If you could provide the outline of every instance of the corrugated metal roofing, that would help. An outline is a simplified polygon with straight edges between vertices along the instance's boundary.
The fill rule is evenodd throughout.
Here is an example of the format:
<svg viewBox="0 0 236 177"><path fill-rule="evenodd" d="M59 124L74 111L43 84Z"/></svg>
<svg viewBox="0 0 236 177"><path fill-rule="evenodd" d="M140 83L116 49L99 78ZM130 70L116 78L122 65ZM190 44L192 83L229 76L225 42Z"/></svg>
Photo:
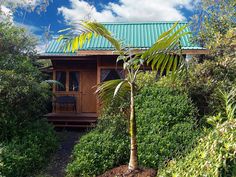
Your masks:
<svg viewBox="0 0 236 177"><path fill-rule="evenodd" d="M151 47L162 33L170 29L175 22L134 22L134 23L131 22L127 23L103 23L104 26L113 34L115 38L119 39L124 45L131 48L135 48L146 49ZM91 41L86 43L80 50L115 50L112 46L105 38L101 37L92 37ZM44 54L60 54L64 53L64 47L65 41L61 40L59 43L55 37L49 44ZM190 39L191 35L187 35L181 38L181 43L184 49L193 49L197 50L202 48L196 45L191 44ZM177 25L176 30L182 26L188 24L185 22L181 22ZM74 54L70 51L66 51L67 54ZM190 31L190 29L186 27L185 31Z"/></svg>

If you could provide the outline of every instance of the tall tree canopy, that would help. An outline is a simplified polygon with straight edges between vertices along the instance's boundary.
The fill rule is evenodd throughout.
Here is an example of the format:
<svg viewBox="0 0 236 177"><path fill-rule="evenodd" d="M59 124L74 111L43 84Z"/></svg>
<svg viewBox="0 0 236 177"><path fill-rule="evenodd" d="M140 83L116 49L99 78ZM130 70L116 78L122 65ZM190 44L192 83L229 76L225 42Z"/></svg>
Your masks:
<svg viewBox="0 0 236 177"><path fill-rule="evenodd" d="M192 18L192 26L193 30L196 34L196 38L193 40L197 40L203 47L206 47L211 50L211 53L215 56L219 55L222 56L224 52L224 51L228 49L229 45L225 44L225 42L222 42L222 39L227 38L227 34L229 30L234 30L232 29L236 27L236 1L234 0L202 0L197 3L196 4L195 10L195 14Z"/></svg>

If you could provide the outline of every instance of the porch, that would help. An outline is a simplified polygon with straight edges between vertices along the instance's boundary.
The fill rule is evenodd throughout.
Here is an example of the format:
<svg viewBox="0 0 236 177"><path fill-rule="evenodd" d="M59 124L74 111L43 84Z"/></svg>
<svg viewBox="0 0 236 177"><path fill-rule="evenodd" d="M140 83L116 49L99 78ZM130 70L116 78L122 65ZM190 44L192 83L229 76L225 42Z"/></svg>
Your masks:
<svg viewBox="0 0 236 177"><path fill-rule="evenodd" d="M93 127L96 125L97 119L99 112L100 107L97 99L95 94L96 86L101 82L108 80L114 79L118 79L124 76L123 70L118 65L117 67L115 57L103 57L93 56L91 57L87 57L86 59L82 57L78 57L71 59L58 59L60 58L51 59L53 65L51 78L61 83L60 85L58 84L54 85L52 91L53 95L52 102L52 112L45 115L50 123L51 123L56 127Z"/></svg>

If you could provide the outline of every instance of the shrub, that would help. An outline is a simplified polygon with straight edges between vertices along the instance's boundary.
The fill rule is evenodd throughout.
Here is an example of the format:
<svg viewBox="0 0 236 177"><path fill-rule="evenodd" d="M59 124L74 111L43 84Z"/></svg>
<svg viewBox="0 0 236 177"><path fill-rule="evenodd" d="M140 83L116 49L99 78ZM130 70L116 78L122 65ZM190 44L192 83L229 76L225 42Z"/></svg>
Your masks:
<svg viewBox="0 0 236 177"><path fill-rule="evenodd" d="M136 96L136 111L138 131L137 134L138 141L139 159L140 165L157 168L165 161L173 157L177 154L182 152L191 145L191 143L197 138L198 131L194 129L194 115L196 110L187 96L180 91L167 88L161 88L156 85L157 84L144 86L139 95ZM109 111L104 113L99 122L98 127L81 138L80 142L76 145L74 149L72 162L68 165L67 170L68 176L92 176L98 175L116 166L127 163L129 158L129 139L127 131L127 120L125 120L125 116L118 113L116 109L110 107Z"/></svg>
<svg viewBox="0 0 236 177"><path fill-rule="evenodd" d="M14 71L0 70L0 81L1 79L0 92L0 141L10 140L12 138L19 135L19 130L24 129L25 125L30 122L35 121L41 118L41 117L45 112L45 104L48 98L48 88L42 84L40 84L38 80L31 75L30 74L20 73ZM25 60L21 62L26 62Z"/></svg>
<svg viewBox="0 0 236 177"><path fill-rule="evenodd" d="M0 147L0 176L13 177L17 176L18 177L30 176L42 167L44 166L45 162L47 162L49 155L56 149L57 145L57 139L54 132L53 128L45 121L40 120L30 124L19 132L22 136L15 136L11 141L7 142L3 142Z"/></svg>
<svg viewBox="0 0 236 177"><path fill-rule="evenodd" d="M34 39L27 34L23 29L6 22L0 22L0 103L0 176L13 177L19 177L32 176L35 170L39 169L48 159L49 154L56 148L56 138L53 129L41 118L45 111L45 103L48 99L49 95L48 85L42 84L42 75L37 66L36 57L36 53L34 49L35 45Z"/></svg>
<svg viewBox="0 0 236 177"><path fill-rule="evenodd" d="M0 45L0 82L1 80L0 89L0 141L8 141L13 137L18 135L18 130L23 129L26 123L34 121L38 119L44 114L45 110L45 103L49 96L49 89L43 84L41 84L42 80L42 75L37 66L35 60L37 57L34 49L35 45L35 41L24 29L16 27L10 23L4 22L0 22L0 43L5 45Z"/></svg>
<svg viewBox="0 0 236 177"><path fill-rule="evenodd" d="M187 94L182 93L181 91L168 88L163 88L153 85L154 86L144 87L136 98L136 110L137 116L138 136L138 140L139 160L141 165L156 168L165 161L184 151L186 148L191 147L198 134L198 130L194 130L195 118L196 110L188 98Z"/></svg>
<svg viewBox="0 0 236 177"><path fill-rule="evenodd" d="M126 120L120 115L116 115L114 114L110 115L104 114L100 119L97 127L86 135L81 138L79 143L74 147L73 158L72 162L68 165L67 170L68 176L91 176L100 174L109 169L115 166L126 163L128 159L129 139L128 140Z"/></svg>
<svg viewBox="0 0 236 177"><path fill-rule="evenodd" d="M183 82L186 86L190 96L195 104L198 108L201 116L208 115L214 115L219 112L222 112L222 106L219 106L219 101L216 95L219 89L228 91L232 86L236 84L236 61L234 57L224 57L216 61L212 61L206 60L202 63L194 64L190 67L189 72L189 76L187 82Z"/></svg>
<svg viewBox="0 0 236 177"><path fill-rule="evenodd" d="M235 152L236 146L235 141L236 143L236 120L229 120L221 125L219 125L211 132L205 137L199 140L198 146L191 150L191 152L181 159L176 159L169 162L167 167L163 169L159 172L158 176L162 177L171 176L181 177L194 176L204 176L227 177L236 176L236 157Z"/></svg>

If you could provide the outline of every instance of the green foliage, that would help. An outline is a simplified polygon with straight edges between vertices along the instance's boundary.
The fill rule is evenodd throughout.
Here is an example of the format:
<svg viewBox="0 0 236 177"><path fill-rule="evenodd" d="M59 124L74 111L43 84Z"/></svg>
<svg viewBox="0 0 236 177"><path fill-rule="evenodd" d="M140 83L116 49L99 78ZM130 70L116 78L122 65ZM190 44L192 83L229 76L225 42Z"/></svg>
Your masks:
<svg viewBox="0 0 236 177"><path fill-rule="evenodd" d="M123 164L127 162L129 158L129 151L128 147L129 143L126 120L120 115L116 113L110 114L105 112L100 119L97 127L86 135L81 138L79 143L75 146L73 154L73 158L72 162L68 165L67 170L67 176L94 176L102 173L108 169L118 165Z"/></svg>
<svg viewBox="0 0 236 177"><path fill-rule="evenodd" d="M62 35L59 36L58 41L63 40L65 40L66 41L65 52L71 51L74 52L83 46L87 41L89 42L93 36L93 35L96 37L101 36L105 38L114 46L116 50L120 52L122 49L122 44L112 36L111 32L106 29L103 25L97 22L87 21L82 21L76 26L79 26L79 30L78 28L73 26L69 28L62 30L59 31L59 33L63 33L66 32L66 34ZM78 34L72 34L76 32Z"/></svg>
<svg viewBox="0 0 236 177"><path fill-rule="evenodd" d="M189 72L188 78L183 85L185 85L192 99L196 105L199 109L200 115L208 114L213 115L218 112L223 112L222 109L223 109L222 105L219 101L218 97L218 91L219 89L228 91L231 86L236 84L236 62L235 58L224 58L218 61L206 61L202 63L196 64L190 67Z"/></svg>
<svg viewBox="0 0 236 177"><path fill-rule="evenodd" d="M17 176L18 177L31 176L39 169L44 166L52 152L57 148L57 139L54 132L53 128L45 121L36 121L27 125L24 129L18 130L19 136L14 136L11 141L7 141L3 142L0 146L0 176L13 177Z"/></svg>
<svg viewBox="0 0 236 177"><path fill-rule="evenodd" d="M220 56L215 54L214 59L216 60L211 60L206 56L202 56L196 57L188 63L188 69L184 77L178 77L174 85L178 87L178 88L182 88L189 92L189 94L195 104L198 107L200 116L209 115L214 115L219 112L222 112L222 105L219 96L218 90L223 90L228 91L232 86L236 84L236 63L235 50L234 48L236 40L236 35L235 30L231 29L226 32L225 37L222 37L221 41L215 42L220 44L224 43L227 48L224 49ZM168 80L164 80L163 84L168 84Z"/></svg>
<svg viewBox="0 0 236 177"><path fill-rule="evenodd" d="M1 116L0 123L0 140L5 140L10 138L18 134L18 129L24 127L25 123L39 119L41 115L45 112L45 103L48 98L48 94L47 87L44 86L35 81L35 78L30 75L24 74L19 74L13 71L0 71L0 80L1 78L0 92L1 96L0 101L0 118Z"/></svg>
<svg viewBox="0 0 236 177"><path fill-rule="evenodd" d="M187 95L180 91L167 88L161 88L154 84L150 84L144 87L136 97L137 102L135 107L137 120L137 133L139 156L139 161L141 166L145 166L157 168L165 162L173 157L186 151L190 147L191 147L198 136L199 131L194 128L194 117L196 113L196 110L187 96ZM96 128L83 137L75 147L72 161L67 167L68 176L89 176L98 175L113 167L128 163L129 156L129 140L127 126L128 128L127 121L124 117L128 117L117 113L119 111L112 106L105 111Z"/></svg>
<svg viewBox="0 0 236 177"><path fill-rule="evenodd" d="M141 153L139 155L139 159L142 166L146 166L156 168L160 165L166 160L170 159L175 156L179 153L183 153L185 150L193 145L199 131L194 129L195 121L196 110L189 99L187 95L180 91L169 88L162 88L157 86L159 85L155 84L154 85L143 88L140 93L136 98L136 106L138 138L138 148Z"/></svg>
<svg viewBox="0 0 236 177"><path fill-rule="evenodd" d="M37 67L36 57L34 49L35 40L28 35L25 30L14 26L10 23L0 22L0 142L1 146L0 159L0 176L15 177L15 176L19 177L32 176L34 172L44 165L47 160L49 155L56 147L56 137L53 130L42 117L46 110L45 106L49 96L49 91L47 83L42 83L43 76Z"/></svg>
<svg viewBox="0 0 236 177"><path fill-rule="evenodd" d="M180 28L176 29L178 22L176 22L170 29L159 36L156 43L154 44L146 51L141 55L141 58L145 60L149 66L151 66L152 70L156 70L159 71L160 76L162 76L164 72L168 75L170 71L174 72L183 64L184 60L183 56L182 55L181 43L180 42L181 38L191 33L188 30L186 33L185 29L189 26L187 25L181 26Z"/></svg>
<svg viewBox="0 0 236 177"><path fill-rule="evenodd" d="M30 37L29 35L24 28L15 27L14 25L9 22L5 21L7 22L0 22L0 50L0 54L1 59L5 59L8 60L8 58L15 58L16 56L27 57L31 57L31 60L33 57L31 56L35 56L36 52L35 50L36 42L35 38ZM8 64L12 64L13 62L14 61L9 61L10 63Z"/></svg>
<svg viewBox="0 0 236 177"><path fill-rule="evenodd" d="M206 0L202 1L198 1L196 4L195 9L195 14L192 18L192 23L193 31L197 34L195 40L201 44L201 45L210 49L213 57L223 56L221 55L230 47L223 41L227 40L227 35L226 35L229 30L235 28L236 26L236 20L235 22L236 16L236 4L235 0L222 0L218 1L212 0Z"/></svg>
<svg viewBox="0 0 236 177"><path fill-rule="evenodd" d="M216 116L209 117L207 120L213 127L209 134L199 140L198 145L189 153L185 156L181 156L175 159L168 163L167 167L159 172L158 176L176 176L174 177L183 176L210 176L227 177L236 176L236 156L235 152L236 146L235 142L236 140L236 122L234 118L236 108L235 103L235 87L229 93L220 91L223 97L222 101L226 104L223 106L225 109L225 113L220 113Z"/></svg>
<svg viewBox="0 0 236 177"><path fill-rule="evenodd" d="M9 140L14 136L18 134L18 130L24 127L24 124L30 121L33 121L40 118L45 111L45 103L49 97L49 92L47 84L40 84L42 76L38 69L35 65L35 54L31 45L33 45L32 38L25 33L23 29L17 28L11 25L3 23L0 23L0 30L1 32L0 43L4 43L4 45L0 45L0 82L1 80L0 89L0 140Z"/></svg>
<svg viewBox="0 0 236 177"><path fill-rule="evenodd" d="M191 152L181 159L175 159L168 163L168 166L159 172L158 176L162 177L170 176L177 177L200 176L213 176L218 177L216 176L227 177L236 176L236 158L235 154L236 144L235 145L236 139L236 120L229 120L224 123L218 126L210 133L205 137L199 140L198 144Z"/></svg>

